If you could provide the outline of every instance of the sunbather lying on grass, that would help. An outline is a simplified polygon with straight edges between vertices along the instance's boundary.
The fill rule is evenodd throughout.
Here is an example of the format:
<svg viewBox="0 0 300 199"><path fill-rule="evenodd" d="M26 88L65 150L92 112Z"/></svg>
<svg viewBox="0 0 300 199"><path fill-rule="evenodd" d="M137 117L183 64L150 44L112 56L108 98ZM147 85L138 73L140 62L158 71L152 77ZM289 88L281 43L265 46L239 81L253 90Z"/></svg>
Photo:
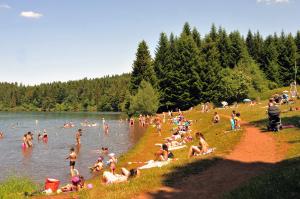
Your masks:
<svg viewBox="0 0 300 199"><path fill-rule="evenodd" d="M121 171L123 173L119 174L113 174L112 172L106 171L103 174L103 178L102 178L104 183L107 184L113 184L117 183L126 182L129 178L136 177L140 176L140 170L138 169L132 169L128 171L126 168L122 168Z"/></svg>

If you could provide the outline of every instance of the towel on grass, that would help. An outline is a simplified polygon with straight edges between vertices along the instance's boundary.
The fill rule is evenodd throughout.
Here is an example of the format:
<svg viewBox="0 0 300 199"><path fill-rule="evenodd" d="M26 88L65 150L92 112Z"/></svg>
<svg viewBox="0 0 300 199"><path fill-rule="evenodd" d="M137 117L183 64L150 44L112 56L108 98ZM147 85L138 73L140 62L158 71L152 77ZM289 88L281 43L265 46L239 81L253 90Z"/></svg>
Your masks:
<svg viewBox="0 0 300 199"><path fill-rule="evenodd" d="M148 161L146 165L139 167L139 169L148 169L157 167L159 168L166 165L170 163L170 159L166 160L168 161L156 161L152 160Z"/></svg>

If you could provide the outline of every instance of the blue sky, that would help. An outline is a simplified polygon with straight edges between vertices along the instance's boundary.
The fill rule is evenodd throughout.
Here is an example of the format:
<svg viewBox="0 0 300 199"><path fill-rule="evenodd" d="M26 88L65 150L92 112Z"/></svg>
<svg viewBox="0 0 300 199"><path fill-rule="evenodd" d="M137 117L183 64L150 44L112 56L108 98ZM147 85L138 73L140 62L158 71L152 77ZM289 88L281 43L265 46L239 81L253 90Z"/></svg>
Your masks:
<svg viewBox="0 0 300 199"><path fill-rule="evenodd" d="M282 31L296 33L300 28L300 0L150 0L90 0L86 1L80 0L0 0L0 81L15 82L27 84L37 84L42 82L63 81L79 79L86 77L90 78L99 77L110 74L120 74L126 72L130 72L137 48L138 42L144 39L148 44L153 55L160 32L179 34L185 21L198 28L202 36L208 32L212 23L223 26L227 31L238 30L245 35L249 29L258 30L264 35Z"/></svg>

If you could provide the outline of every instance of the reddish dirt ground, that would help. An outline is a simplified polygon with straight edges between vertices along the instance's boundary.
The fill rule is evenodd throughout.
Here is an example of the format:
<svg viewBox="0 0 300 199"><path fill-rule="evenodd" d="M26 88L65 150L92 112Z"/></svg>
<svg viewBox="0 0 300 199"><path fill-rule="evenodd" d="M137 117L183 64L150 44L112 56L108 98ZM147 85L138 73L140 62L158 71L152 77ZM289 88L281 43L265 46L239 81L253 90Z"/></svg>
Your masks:
<svg viewBox="0 0 300 199"><path fill-rule="evenodd" d="M281 161L284 156L284 150L277 151L276 142L269 134L263 133L257 128L249 124L245 123L243 125L245 132L241 140L232 152L213 166L202 172L184 179L181 179L170 187L163 187L150 193L144 193L137 197L138 199L163 198L205 198L203 199L217 198L221 197L223 194L236 188L251 178L256 176L275 165L277 162Z"/></svg>

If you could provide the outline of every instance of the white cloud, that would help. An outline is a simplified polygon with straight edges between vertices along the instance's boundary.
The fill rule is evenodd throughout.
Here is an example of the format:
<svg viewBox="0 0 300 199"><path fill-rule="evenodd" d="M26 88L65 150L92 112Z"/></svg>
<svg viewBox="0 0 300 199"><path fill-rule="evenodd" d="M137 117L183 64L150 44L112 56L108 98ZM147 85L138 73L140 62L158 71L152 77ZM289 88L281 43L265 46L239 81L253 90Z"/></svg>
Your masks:
<svg viewBox="0 0 300 199"><path fill-rule="evenodd" d="M285 3L289 3L290 0L257 0L258 3L264 3L269 5L270 4L276 4Z"/></svg>
<svg viewBox="0 0 300 199"><path fill-rule="evenodd" d="M9 5L5 4L0 4L0 9L10 9L11 7Z"/></svg>
<svg viewBox="0 0 300 199"><path fill-rule="evenodd" d="M43 16L41 13L39 13L31 11L24 11L20 13L21 18L22 17L29 18L33 18L37 19Z"/></svg>

